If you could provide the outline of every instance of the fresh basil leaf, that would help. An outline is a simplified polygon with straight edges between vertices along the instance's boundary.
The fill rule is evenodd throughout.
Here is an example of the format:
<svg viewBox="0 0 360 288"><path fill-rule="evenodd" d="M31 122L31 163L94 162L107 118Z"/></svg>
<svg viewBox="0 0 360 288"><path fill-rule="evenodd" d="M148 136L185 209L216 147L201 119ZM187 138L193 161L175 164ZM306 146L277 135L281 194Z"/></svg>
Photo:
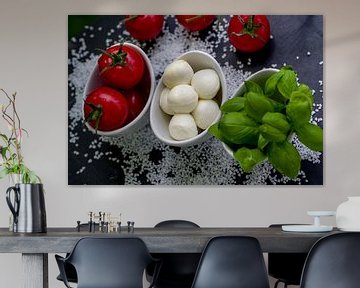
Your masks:
<svg viewBox="0 0 360 288"><path fill-rule="evenodd" d="M274 99L269 98L268 99L274 108L274 112L281 112L285 109L286 105L282 104L284 103L278 102L279 101L275 100L276 96L275 98L273 94ZM284 101L283 97L280 94L281 98L281 99L278 100L280 101Z"/></svg>
<svg viewBox="0 0 360 288"><path fill-rule="evenodd" d="M234 157L239 163L244 172L251 172L251 171L255 165L266 159L266 156L258 149L250 149L246 147L243 147L239 149L234 153Z"/></svg>
<svg viewBox="0 0 360 288"><path fill-rule="evenodd" d="M282 174L292 179L296 178L300 171L301 159L300 155L295 147L288 141L283 142L279 143L274 142L269 144L268 158L270 162L274 167L278 171Z"/></svg>
<svg viewBox="0 0 360 288"><path fill-rule="evenodd" d="M294 126L295 128L300 127L305 124L309 122L311 116L311 112L312 110L307 97L303 94L295 93L294 91L293 95L298 95L295 97L291 97L290 101L286 107L286 113L288 117Z"/></svg>
<svg viewBox="0 0 360 288"><path fill-rule="evenodd" d="M271 103L268 98L261 94L252 92L249 92L245 94L245 107L244 107L247 114L249 116L258 122L261 122L261 120L264 114L268 112L272 112L275 110L274 109Z"/></svg>
<svg viewBox="0 0 360 288"><path fill-rule="evenodd" d="M262 119L262 123L267 124L279 130L283 133L286 134L289 132L290 128L290 124L289 124L285 115L281 113L274 112L274 113L269 112L265 114Z"/></svg>
<svg viewBox="0 0 360 288"><path fill-rule="evenodd" d="M227 100L220 108L221 111L224 112L236 112L240 111L244 109L245 98L243 97L234 97L234 98Z"/></svg>
<svg viewBox="0 0 360 288"><path fill-rule="evenodd" d="M274 94L276 92L276 88L279 80L283 77L284 73L284 71L282 70L279 71L271 75L267 80L265 84L265 88L264 90L266 95L270 96Z"/></svg>
<svg viewBox="0 0 360 288"><path fill-rule="evenodd" d="M300 141L309 148L315 151L323 151L323 131L319 126L309 123L308 123L295 130Z"/></svg>
<svg viewBox="0 0 360 288"><path fill-rule="evenodd" d="M258 124L243 112L231 112L223 115L219 123L219 129L223 137L230 142L236 144L249 144L256 145L259 135Z"/></svg>
<svg viewBox="0 0 360 288"><path fill-rule="evenodd" d="M277 84L277 88L281 95L289 100L291 93L297 89L297 85L296 74L293 70L284 70L283 75L279 80Z"/></svg>
<svg viewBox="0 0 360 288"><path fill-rule="evenodd" d="M314 99L313 94L310 88L305 84L300 84L297 89L298 92L305 94L308 99L311 106L313 105Z"/></svg>
<svg viewBox="0 0 360 288"><path fill-rule="evenodd" d="M247 92L253 92L261 94L265 93L263 91L263 90L260 85L259 86L256 82L252 81L245 81L245 85Z"/></svg>
<svg viewBox="0 0 360 288"><path fill-rule="evenodd" d="M208 128L208 132L216 138L220 140L222 140L223 137L222 136L218 126L219 124L220 123L216 123L212 125Z"/></svg>
<svg viewBox="0 0 360 288"><path fill-rule="evenodd" d="M286 140L287 136L288 135L284 133L278 129L272 126L267 124L264 124L260 126L260 132L263 137L270 142L282 142Z"/></svg>
<svg viewBox="0 0 360 288"><path fill-rule="evenodd" d="M260 150L264 150L264 149L267 145L270 142L266 139L260 134L258 140L257 146Z"/></svg>

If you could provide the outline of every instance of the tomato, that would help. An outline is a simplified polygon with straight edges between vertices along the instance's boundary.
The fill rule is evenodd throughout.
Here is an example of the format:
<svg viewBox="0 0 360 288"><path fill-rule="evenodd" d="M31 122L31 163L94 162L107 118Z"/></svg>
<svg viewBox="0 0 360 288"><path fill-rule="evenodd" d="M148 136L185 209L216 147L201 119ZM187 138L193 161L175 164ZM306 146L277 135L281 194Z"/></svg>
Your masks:
<svg viewBox="0 0 360 288"><path fill-rule="evenodd" d="M199 31L205 29L212 24L216 17L213 15L176 15L178 22L188 30L192 32Z"/></svg>
<svg viewBox="0 0 360 288"><path fill-rule="evenodd" d="M129 110L129 114L127 119L127 123L129 123L137 117L141 112L145 106L146 102L147 96L142 94L140 90L134 89L130 89L132 90L128 90L124 91L124 93L128 102Z"/></svg>
<svg viewBox="0 0 360 288"><path fill-rule="evenodd" d="M264 15L236 15L231 17L228 29L229 40L232 45L238 50L242 52L249 53L256 52L260 50L266 45L270 38L270 24L267 17Z"/></svg>
<svg viewBox="0 0 360 288"><path fill-rule="evenodd" d="M101 86L88 94L85 100L84 109L84 117L86 122L96 130L107 131L112 131L121 128L125 123L128 117L129 113L129 105L127 100L123 94L114 89L105 86Z"/></svg>
<svg viewBox="0 0 360 288"><path fill-rule="evenodd" d="M144 41L151 40L155 38L159 35L162 30L164 21L164 15L134 15L132 16L127 16L125 19L125 27L132 37L140 41Z"/></svg>
<svg viewBox="0 0 360 288"><path fill-rule="evenodd" d="M144 61L140 53L130 46L118 44L111 47L104 51L100 58L99 57L98 62L100 77L105 84L114 88L123 89L129 89L135 86L141 79L143 75L145 66Z"/></svg>

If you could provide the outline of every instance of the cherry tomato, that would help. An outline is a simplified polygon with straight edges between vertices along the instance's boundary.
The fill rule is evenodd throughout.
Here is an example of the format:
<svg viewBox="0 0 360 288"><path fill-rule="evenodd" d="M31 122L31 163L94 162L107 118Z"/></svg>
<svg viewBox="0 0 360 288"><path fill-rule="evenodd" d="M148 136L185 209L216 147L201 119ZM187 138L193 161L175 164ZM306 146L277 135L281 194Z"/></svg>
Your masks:
<svg viewBox="0 0 360 288"><path fill-rule="evenodd" d="M205 29L212 24L216 17L213 15L176 15L178 22L188 30L192 32L199 31Z"/></svg>
<svg viewBox="0 0 360 288"><path fill-rule="evenodd" d="M141 79L143 75L145 63L140 53L130 46L118 44L111 47L104 51L100 58L99 57L98 62L100 77L105 84L110 86L114 88L123 89L129 89L135 86Z"/></svg>
<svg viewBox="0 0 360 288"><path fill-rule="evenodd" d="M84 107L84 113L85 121L89 123L95 130L108 131L112 131L121 128L125 123L128 117L129 113L129 105L127 100L123 94L116 90L105 86L103 86L98 88L93 91L86 97Z"/></svg>
<svg viewBox="0 0 360 288"><path fill-rule="evenodd" d="M164 21L164 15L130 15L125 18L125 27L132 37L140 41L144 41L151 40L155 38L159 35L162 30Z"/></svg>
<svg viewBox="0 0 360 288"><path fill-rule="evenodd" d="M249 53L256 52L260 50L266 45L270 38L270 24L267 17L264 15L234 15L230 20L228 30L229 40L232 45L238 50L242 52Z"/></svg>
<svg viewBox="0 0 360 288"><path fill-rule="evenodd" d="M126 122L129 123L135 119L141 112L145 106L146 102L147 96L142 94L140 90L134 89L130 89L132 90L128 90L124 91L124 93L128 102L129 110L129 114Z"/></svg>

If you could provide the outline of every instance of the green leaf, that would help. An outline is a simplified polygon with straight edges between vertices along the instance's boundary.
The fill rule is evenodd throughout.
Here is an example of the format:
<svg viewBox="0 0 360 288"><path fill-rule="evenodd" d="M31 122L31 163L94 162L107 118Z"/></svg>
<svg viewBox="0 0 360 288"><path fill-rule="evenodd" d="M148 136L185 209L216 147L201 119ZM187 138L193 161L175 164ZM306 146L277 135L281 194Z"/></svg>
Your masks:
<svg viewBox="0 0 360 288"><path fill-rule="evenodd" d="M234 158L239 162L242 169L246 172L251 172L251 171L255 165L266 159L266 156L258 149L251 149L244 147L243 147L239 149L234 153Z"/></svg>
<svg viewBox="0 0 360 288"><path fill-rule="evenodd" d="M6 144L8 141L8 137L4 134L0 133L0 138L2 138L2 139Z"/></svg>
<svg viewBox="0 0 360 288"><path fill-rule="evenodd" d="M301 158L296 148L292 144L286 141L279 143L271 142L268 153L268 157L270 162L274 167L278 171L282 174L287 176L292 179L296 178L299 173L300 169L301 162Z"/></svg>
<svg viewBox="0 0 360 288"><path fill-rule="evenodd" d="M279 80L283 77L285 71L281 70L280 71L273 74L268 78L265 84L265 94L269 96L273 95L276 91L277 85Z"/></svg>
<svg viewBox="0 0 360 288"><path fill-rule="evenodd" d="M245 85L247 92L253 92L261 94L265 93L263 91L263 90L260 85L259 86L256 82L248 80L249 81L245 81Z"/></svg>
<svg viewBox="0 0 360 288"><path fill-rule="evenodd" d="M2 179L8 175L9 174L9 170L6 168L5 168L1 170L0 173L0 179Z"/></svg>
<svg viewBox="0 0 360 288"><path fill-rule="evenodd" d="M259 134L258 124L243 112L231 112L223 115L219 123L219 127L218 127L220 131L222 136L228 141L234 144L252 144L256 146Z"/></svg>
<svg viewBox="0 0 360 288"><path fill-rule="evenodd" d="M286 105L282 104L284 103L278 102L278 101L274 99L268 98L268 99L274 108L274 112L281 112L285 109ZM282 101L281 99L280 101Z"/></svg>
<svg viewBox="0 0 360 288"><path fill-rule="evenodd" d="M223 137L219 128L219 123L216 123L211 126L210 126L208 130L210 134L214 136L214 137L218 139L222 142L223 142L229 146L232 144Z"/></svg>
<svg viewBox="0 0 360 288"><path fill-rule="evenodd" d="M287 136L288 135L284 133L278 129L274 127L267 124L264 124L260 126L260 132L263 137L270 142L282 142L286 140Z"/></svg>
<svg viewBox="0 0 360 288"><path fill-rule="evenodd" d="M309 87L308 86L304 84L300 84L297 89L297 91L305 95L307 98L309 102L311 107L312 107L314 100L313 94ZM293 94L296 92L291 93ZM291 97L293 97L292 94Z"/></svg>
<svg viewBox="0 0 360 288"><path fill-rule="evenodd" d="M294 92L292 97L291 97L290 101L286 107L286 113L288 117L296 129L309 122L310 121L311 113L312 110L307 97L299 92ZM296 97L293 96L296 95Z"/></svg>
<svg viewBox="0 0 360 288"><path fill-rule="evenodd" d="M309 123L306 124L296 129L297 135L300 141L309 148L315 151L323 151L323 131L319 126Z"/></svg>
<svg viewBox="0 0 360 288"><path fill-rule="evenodd" d="M261 120L265 113L274 111L274 109L271 103L268 98L261 94L252 92L249 92L245 94L245 110L248 116L249 116L258 122L261 122Z"/></svg>
<svg viewBox="0 0 360 288"><path fill-rule="evenodd" d="M257 146L260 150L264 150L264 149L267 145L269 142L270 141L265 138L260 134L258 140Z"/></svg>
<svg viewBox="0 0 360 288"><path fill-rule="evenodd" d="M286 134L289 132L290 128L290 124L289 124L285 115L281 113L274 112L274 113L269 112L265 114L262 119L262 123L267 124L279 130L283 133Z"/></svg>
<svg viewBox="0 0 360 288"><path fill-rule="evenodd" d="M277 84L277 88L281 95L289 100L291 93L297 89L297 85L296 74L293 70L284 70L283 75L279 80Z"/></svg>
<svg viewBox="0 0 360 288"><path fill-rule="evenodd" d="M244 109L245 98L243 97L234 97L234 98L227 100L220 108L221 111L224 112L236 112L240 111Z"/></svg>

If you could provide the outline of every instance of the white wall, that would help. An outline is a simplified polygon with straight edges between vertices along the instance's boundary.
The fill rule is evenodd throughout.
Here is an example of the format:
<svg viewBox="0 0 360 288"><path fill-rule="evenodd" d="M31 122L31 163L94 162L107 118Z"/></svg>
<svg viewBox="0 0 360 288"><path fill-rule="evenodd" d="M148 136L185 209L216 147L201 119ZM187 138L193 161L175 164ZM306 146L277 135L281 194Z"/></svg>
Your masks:
<svg viewBox="0 0 360 288"><path fill-rule="evenodd" d="M77 219L85 220L88 210L103 210L123 213L125 219L136 221L136 226L151 226L165 218L185 218L193 220L203 226L265 226L277 222L308 222L312 220L306 215L306 210L333 210L349 195L360 195L358 187L360 155L359 151L360 143L360 95L358 87L360 76L360 23L358 13L360 6L358 0L339 1L335 0L301 1L252 1L225 0L199 1L142 0L112 1L78 0L0 0L0 86L10 92L17 91L19 110L24 125L31 135L24 144L25 161L42 177L47 192L46 197L48 226L74 226ZM221 187L217 186L207 187L131 187L125 186L103 187L71 187L67 185L67 14L163 14L186 13L200 13L229 14L241 13L290 14L325 14L325 71L324 86L326 148L325 153L325 185L309 187L246 187L239 186ZM20 255L0 254L0 271L1 287L20 287ZM0 204L0 227L8 225L8 209L5 203L5 190L8 185L7 180L1 180L0 187L3 194ZM50 255L50 287L63 287L54 279L57 272L53 255ZM326 222L335 224L334 219Z"/></svg>

